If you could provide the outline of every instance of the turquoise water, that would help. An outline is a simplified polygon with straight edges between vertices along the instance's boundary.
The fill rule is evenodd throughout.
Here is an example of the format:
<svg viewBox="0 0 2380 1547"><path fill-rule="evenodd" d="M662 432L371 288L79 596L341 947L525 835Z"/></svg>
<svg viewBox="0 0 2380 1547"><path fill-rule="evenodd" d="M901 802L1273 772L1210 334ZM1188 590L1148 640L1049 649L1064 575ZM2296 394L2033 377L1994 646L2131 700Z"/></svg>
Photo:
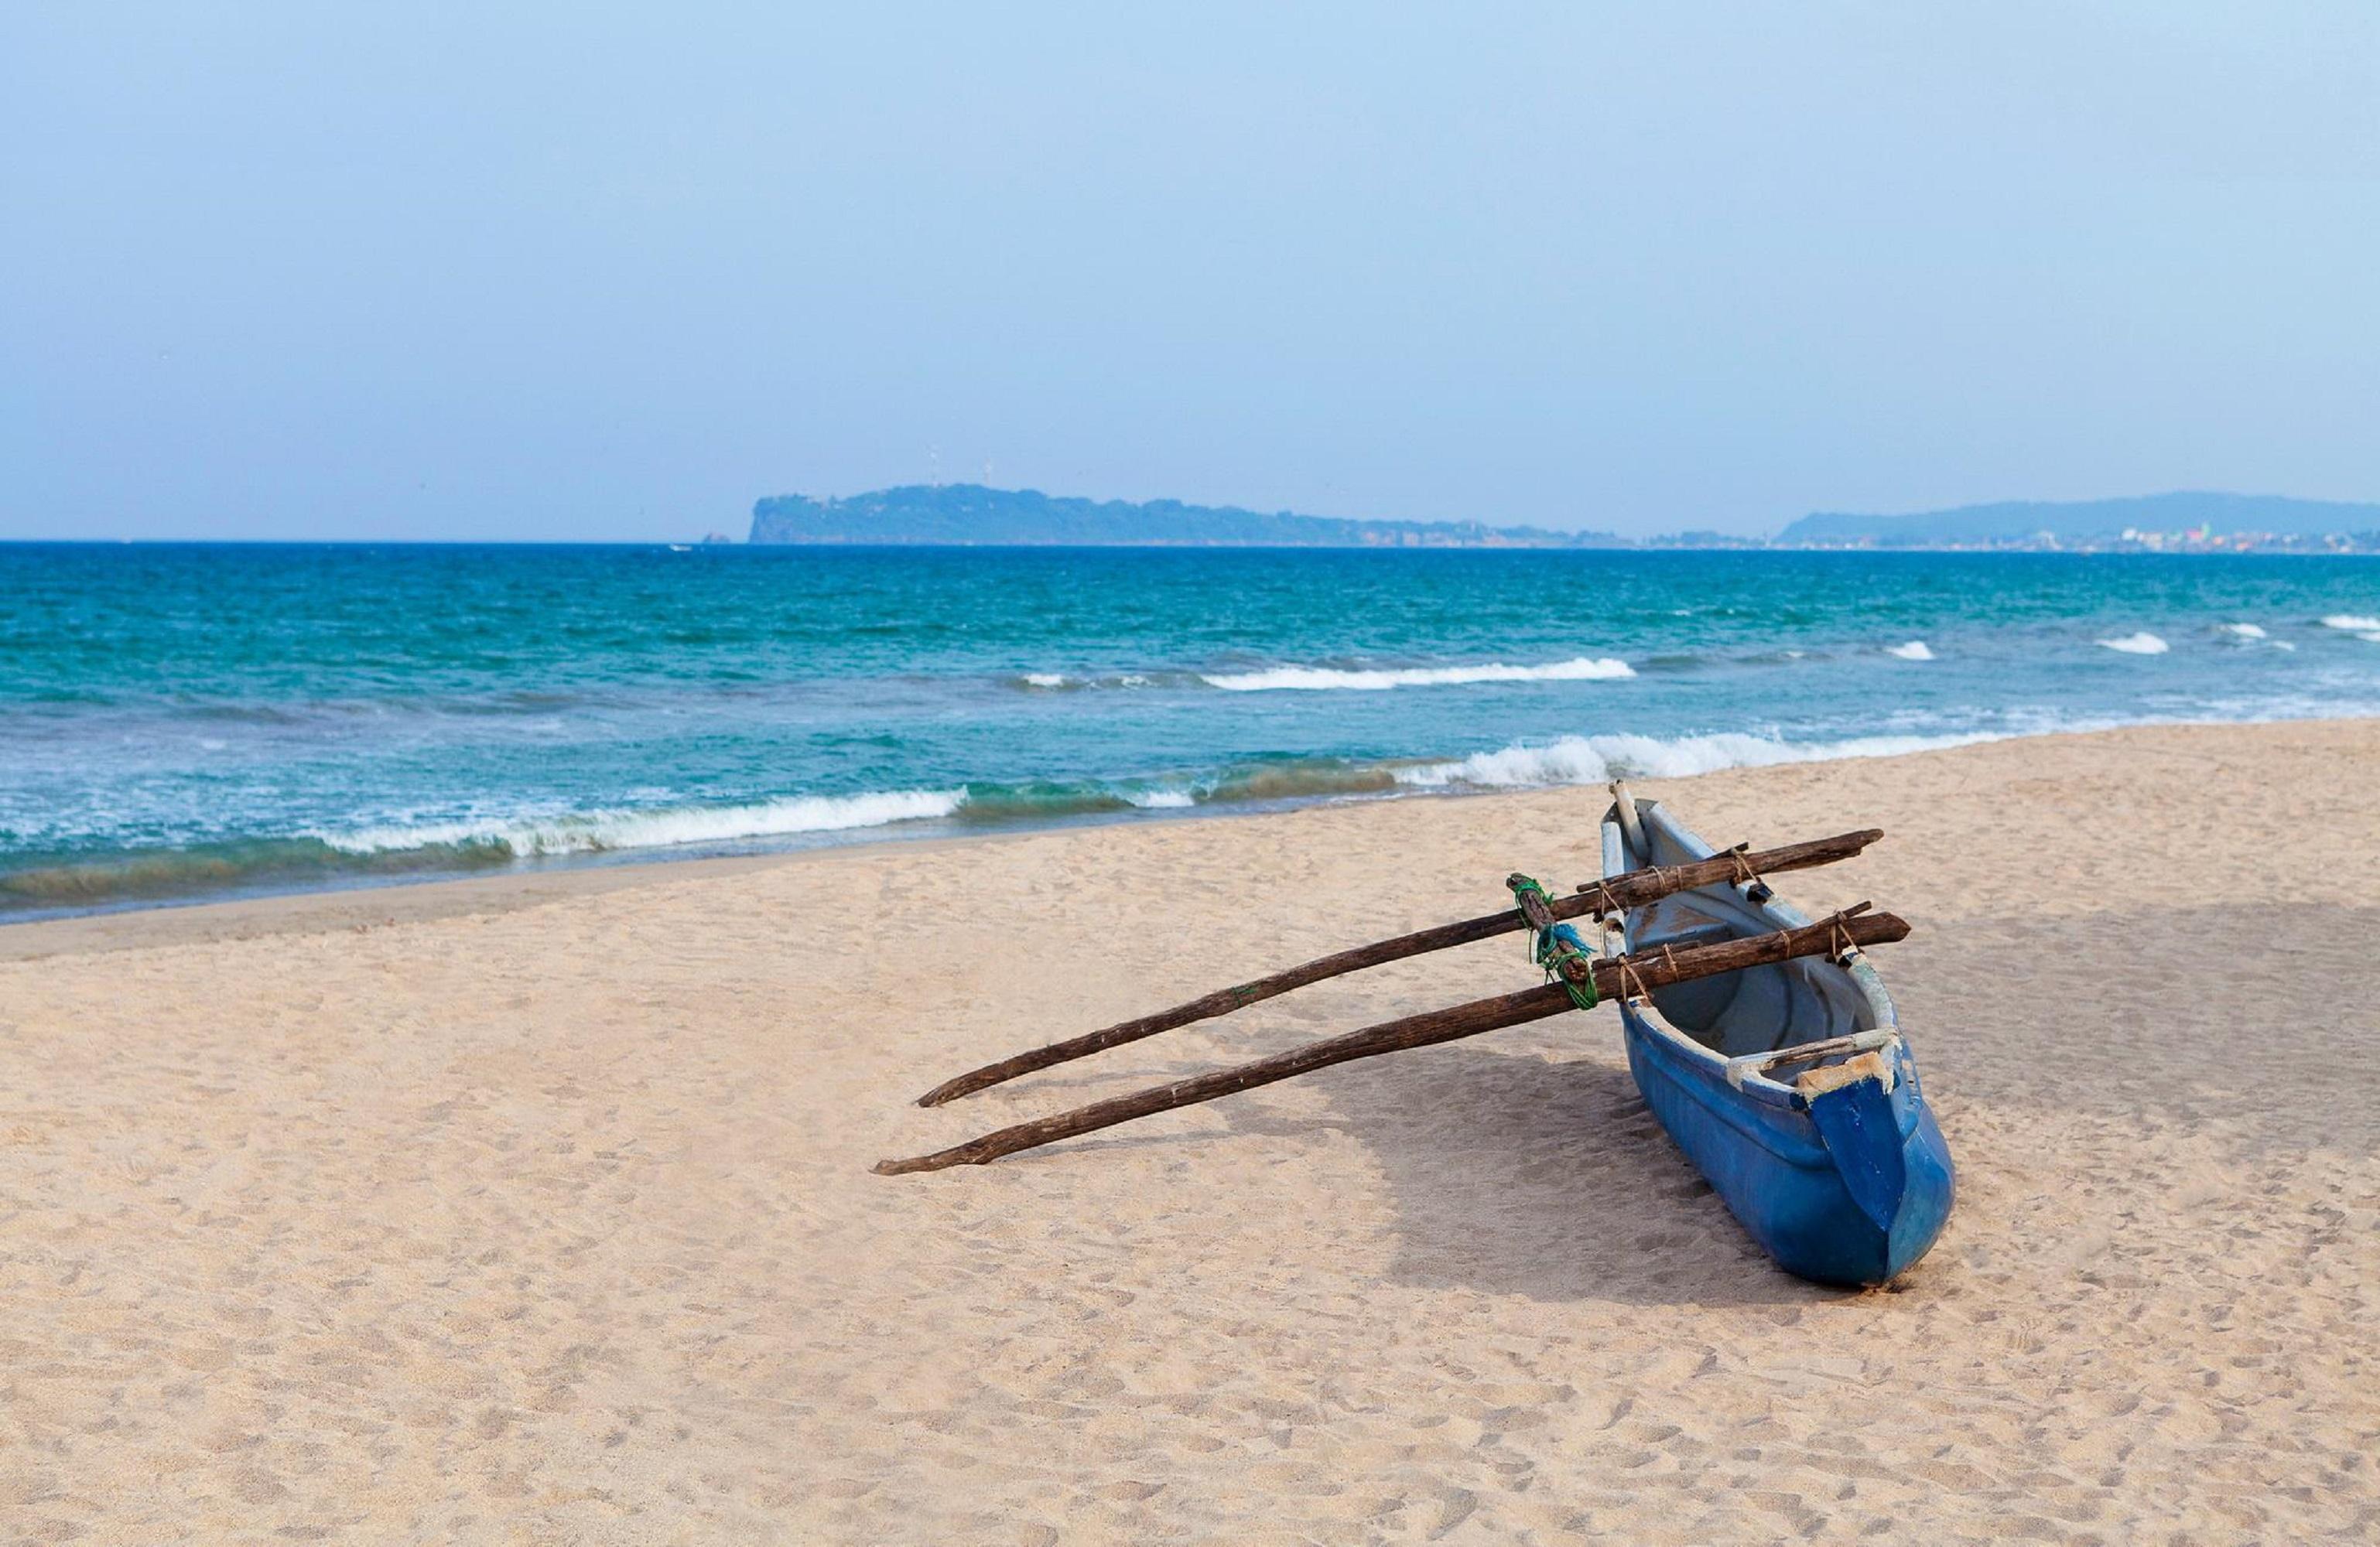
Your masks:
<svg viewBox="0 0 2380 1547"><path fill-rule="evenodd" d="M1086 818L1144 819L1291 802L1575 783L2144 721L2380 714L2380 562L2361 559L1717 553L0 545L0 918L516 866L725 852Z"/></svg>

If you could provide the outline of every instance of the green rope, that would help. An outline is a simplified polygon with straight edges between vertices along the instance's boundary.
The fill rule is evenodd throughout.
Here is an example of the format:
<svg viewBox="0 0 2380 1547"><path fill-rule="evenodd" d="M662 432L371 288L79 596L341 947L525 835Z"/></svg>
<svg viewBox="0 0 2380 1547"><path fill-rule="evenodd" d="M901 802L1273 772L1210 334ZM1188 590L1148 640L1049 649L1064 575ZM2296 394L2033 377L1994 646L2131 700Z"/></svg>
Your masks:
<svg viewBox="0 0 2380 1547"><path fill-rule="evenodd" d="M1526 944L1529 959L1546 972L1548 980L1560 983L1578 1009L1593 1009L1599 1002L1591 970L1592 956L1556 936L1556 925L1536 931ZM1517 902L1533 896L1550 912L1553 901L1541 884L1527 876L1514 876L1510 884ZM1572 978L1565 969L1573 958L1589 963L1589 970L1579 978Z"/></svg>
<svg viewBox="0 0 2380 1547"><path fill-rule="evenodd" d="M1591 970L1592 959L1587 953L1561 942L1556 943L1541 956L1540 961L1550 978L1560 983L1578 1009L1593 1009L1599 1002ZM1572 977L1564 970L1572 958L1589 962L1589 970L1577 979Z"/></svg>
<svg viewBox="0 0 2380 1547"><path fill-rule="evenodd" d="M1541 884L1526 875L1514 875L1509 883L1524 918L1528 916L1524 900L1533 897L1551 912L1552 900ZM1524 942L1524 953L1530 960L1543 965L1545 947L1533 939Z"/></svg>

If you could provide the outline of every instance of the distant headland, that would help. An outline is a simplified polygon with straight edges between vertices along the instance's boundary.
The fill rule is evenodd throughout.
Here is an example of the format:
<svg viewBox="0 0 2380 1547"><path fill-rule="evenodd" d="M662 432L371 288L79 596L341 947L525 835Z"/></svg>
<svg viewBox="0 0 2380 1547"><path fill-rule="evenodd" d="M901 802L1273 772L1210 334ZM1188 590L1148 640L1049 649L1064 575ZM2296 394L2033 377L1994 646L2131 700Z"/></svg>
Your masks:
<svg viewBox="0 0 2380 1547"><path fill-rule="evenodd" d="M786 494L760 500L755 506L749 541L756 543L1049 546L1181 546L1376 548L1618 548L1631 545L1612 534L1563 532L1528 526L1491 527L1477 522L1422 522L1337 518L1186 504L1174 501L1102 502L964 484L901 487L831 500Z"/></svg>
<svg viewBox="0 0 2380 1547"><path fill-rule="evenodd" d="M1187 504L1173 501L1103 502L961 484L900 487L839 498L778 495L756 502L748 538L754 544L958 546L1085 546L1459 549L1697 549L2380 553L2380 505L2215 492L2180 492L2100 501L2000 502L1895 515L1816 513L1800 517L1771 538L1692 531L1643 539L1538 526L1329 517Z"/></svg>

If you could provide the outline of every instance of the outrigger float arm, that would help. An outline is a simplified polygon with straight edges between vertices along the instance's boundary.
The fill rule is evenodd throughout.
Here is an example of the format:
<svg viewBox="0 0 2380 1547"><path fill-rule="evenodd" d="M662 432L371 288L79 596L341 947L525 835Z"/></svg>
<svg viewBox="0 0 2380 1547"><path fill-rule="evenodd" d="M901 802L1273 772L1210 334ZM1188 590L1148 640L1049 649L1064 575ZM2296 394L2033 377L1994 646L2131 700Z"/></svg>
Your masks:
<svg viewBox="0 0 2380 1547"><path fill-rule="evenodd" d="M1380 964L1586 914L1599 916L1635 908L1670 894L1730 881L1755 882L1763 875L1815 867L1854 856L1885 835L1873 828L1752 853L1742 844L1709 859L1674 866L1644 868L1581 887L1573 896L1548 900L1545 917L1516 908L1340 951L1180 1005L1009 1058L951 1079L917 1098L917 1106L935 1106L1024 1075L1238 1009L1305 985Z"/></svg>
<svg viewBox="0 0 2380 1547"><path fill-rule="evenodd" d="M1568 952L1553 964L1560 982L1381 1023L1230 1069L1090 1104L1055 1116L1004 1128L962 1144L928 1154L880 1162L873 1169L879 1175L898 1175L982 1163L1154 1114L1209 1100L1347 1061L1463 1038L1554 1015L1605 997L1639 996L1668 985L1806 956L1842 956L1866 946L1903 939L1910 926L1894 914L1867 912L1865 901L1803 927L1704 946L1653 949L1628 956L1597 959Z"/></svg>

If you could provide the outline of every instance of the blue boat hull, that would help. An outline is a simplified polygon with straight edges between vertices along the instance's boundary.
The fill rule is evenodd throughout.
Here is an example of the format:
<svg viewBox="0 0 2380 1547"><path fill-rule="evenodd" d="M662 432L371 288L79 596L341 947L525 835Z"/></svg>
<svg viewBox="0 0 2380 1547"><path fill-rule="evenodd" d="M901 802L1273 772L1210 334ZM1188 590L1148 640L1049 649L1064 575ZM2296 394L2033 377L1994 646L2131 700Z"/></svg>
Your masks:
<svg viewBox="0 0 2380 1547"><path fill-rule="evenodd" d="M1621 1003L1628 1059L1636 1084L1657 1118L1747 1231L1787 1271L1825 1285L1870 1286L1886 1283L1914 1263L1936 1241L1953 1206L1956 1181L1948 1146L1928 1107L1895 1010L1874 970L1856 950L1838 959L1806 958L1674 985ZM1756 881L1694 888L1631 911L1621 923L1627 949L1640 951L1757 935L1810 922ZM1675 864L1710 857L1712 849L1652 802L1628 802L1622 791L1603 828L1606 876L1647 864Z"/></svg>
<svg viewBox="0 0 2380 1547"><path fill-rule="evenodd" d="M1729 1085L1723 1072L1677 1048L1631 1007L1623 1004L1627 1055L1635 1083L1662 1126L1756 1242L1790 1273L1824 1284L1856 1287L1886 1283L1915 1263L1933 1244L1949 1216L1955 1195L1954 1173L1947 1144L1918 1088L1913 1063L1903 1047L1894 1049L1896 1084L1884 1098L1900 1163L1901 1184L1888 1208L1856 1199L1833 1152L1810 1113L1762 1104Z"/></svg>

